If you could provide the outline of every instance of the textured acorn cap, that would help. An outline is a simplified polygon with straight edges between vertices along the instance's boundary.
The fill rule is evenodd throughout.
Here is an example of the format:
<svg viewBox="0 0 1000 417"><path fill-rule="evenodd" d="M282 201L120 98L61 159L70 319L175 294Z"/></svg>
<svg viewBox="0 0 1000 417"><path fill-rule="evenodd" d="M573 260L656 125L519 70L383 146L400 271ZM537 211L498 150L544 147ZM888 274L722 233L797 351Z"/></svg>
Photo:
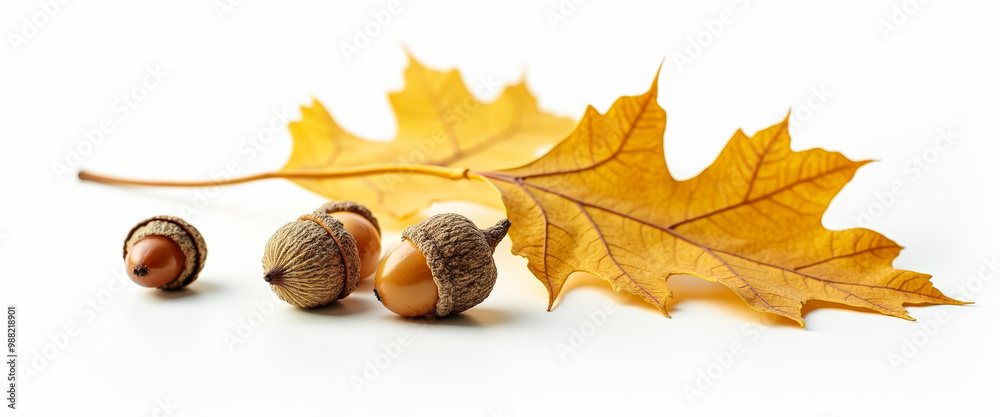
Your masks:
<svg viewBox="0 0 1000 417"><path fill-rule="evenodd" d="M352 212L366 218L374 227L381 237L381 230L378 221L368 208L356 202L350 201L330 201L319 207L316 211L328 214L336 212Z"/></svg>
<svg viewBox="0 0 1000 417"><path fill-rule="evenodd" d="M265 273L265 280L280 299L298 307L305 308L320 306L346 296L356 288L360 277L360 259L355 240L345 229L341 222L322 212L316 212L299 217L297 221L285 224L276 231L266 244L262 262Z"/></svg>
<svg viewBox="0 0 1000 417"><path fill-rule="evenodd" d="M438 289L438 300L434 314L438 316L460 313L480 303L487 298L494 286L497 276L497 271L493 256L496 246L505 236L511 224L506 218L489 229L481 230L469 219L459 214L449 213L436 215L428 218L416 225L406 228L402 233L402 238L412 241L426 259Z"/></svg>
<svg viewBox="0 0 1000 417"><path fill-rule="evenodd" d="M173 281L157 288L163 290L172 290L179 289L195 281L204 266L207 255L207 247L203 238L196 228L179 218L171 216L154 216L139 223L131 230L125 240L123 252L123 258L127 258L128 253L136 242L148 236L155 235L168 237L178 245L185 256L185 265L183 271Z"/></svg>

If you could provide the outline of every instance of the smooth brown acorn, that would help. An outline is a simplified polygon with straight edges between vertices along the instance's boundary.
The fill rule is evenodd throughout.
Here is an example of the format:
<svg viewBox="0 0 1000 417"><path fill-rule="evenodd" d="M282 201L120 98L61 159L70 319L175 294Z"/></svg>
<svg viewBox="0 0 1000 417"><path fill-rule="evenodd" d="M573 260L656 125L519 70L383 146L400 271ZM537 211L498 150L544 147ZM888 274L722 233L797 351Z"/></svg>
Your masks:
<svg viewBox="0 0 1000 417"><path fill-rule="evenodd" d="M355 240L340 221L321 211L300 216L297 221L285 224L276 231L266 244L263 259L264 279L280 299L301 308L309 308L324 305L346 296L356 288L360 277L360 258Z"/></svg>
<svg viewBox="0 0 1000 417"><path fill-rule="evenodd" d="M495 226L482 230L466 217L450 213L436 215L404 230L402 234L402 244L390 252L381 262L374 278L375 293L380 302L391 311L402 316L415 317L430 315L443 316L460 313L480 303L487 298L495 284L497 272L493 255L496 246L505 236L511 224L507 219L499 221Z"/></svg>
<svg viewBox="0 0 1000 417"><path fill-rule="evenodd" d="M345 228L355 240L360 258L360 275L362 279L372 275L378 267L381 254L381 231L377 219L364 205L351 201L330 201L316 210L327 214L343 223Z"/></svg>
<svg viewBox="0 0 1000 417"><path fill-rule="evenodd" d="M130 231L125 240L123 254L127 274L133 282L141 286L166 290L175 290L188 285L197 279L198 275L204 266L207 255L207 248L204 240L198 230L180 218L169 216L156 216L140 222Z"/></svg>

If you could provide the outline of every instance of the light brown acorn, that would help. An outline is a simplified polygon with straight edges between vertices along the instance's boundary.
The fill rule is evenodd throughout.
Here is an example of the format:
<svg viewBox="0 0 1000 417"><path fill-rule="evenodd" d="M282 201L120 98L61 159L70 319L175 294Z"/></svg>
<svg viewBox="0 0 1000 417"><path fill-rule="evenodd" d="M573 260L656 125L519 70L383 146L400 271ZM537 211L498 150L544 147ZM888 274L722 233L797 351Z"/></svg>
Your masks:
<svg viewBox="0 0 1000 417"><path fill-rule="evenodd" d="M324 212L343 223L345 228L355 240L360 258L360 275L362 279L367 277L374 273L378 266L381 253L381 231L377 219L364 205L351 201L331 201L319 207L316 211Z"/></svg>
<svg viewBox="0 0 1000 417"><path fill-rule="evenodd" d="M360 277L360 260L355 240L340 221L321 211L300 216L297 221L285 224L276 231L266 244L263 259L264 279L280 299L301 308L309 308L324 305L346 296L356 288Z"/></svg>
<svg viewBox="0 0 1000 417"><path fill-rule="evenodd" d="M207 248L203 238L196 228L179 218L170 216L156 216L139 222L128 234L125 240L123 254L127 274L133 282L141 286L166 290L175 290L188 285L196 280L205 263L207 256Z"/></svg>
<svg viewBox="0 0 1000 417"><path fill-rule="evenodd" d="M511 224L507 219L499 221L495 226L482 230L466 217L450 213L432 216L418 224L405 229L402 234L403 243L388 254L381 262L375 276L374 283L376 296L386 308L402 316L415 317L430 315L443 316L460 313L480 303L487 298L494 286L497 276L493 253L498 243L504 238Z"/></svg>

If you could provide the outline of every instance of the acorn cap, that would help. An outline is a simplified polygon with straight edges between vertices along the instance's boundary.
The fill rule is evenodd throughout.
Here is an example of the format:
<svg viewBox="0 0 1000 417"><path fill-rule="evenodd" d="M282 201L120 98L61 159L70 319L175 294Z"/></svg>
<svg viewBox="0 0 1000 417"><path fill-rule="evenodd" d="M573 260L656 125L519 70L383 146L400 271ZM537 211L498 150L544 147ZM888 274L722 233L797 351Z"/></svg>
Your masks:
<svg viewBox="0 0 1000 417"><path fill-rule="evenodd" d="M438 289L438 300L436 306L435 315L442 316L459 313L480 303L487 298L495 284L497 272L493 256L496 246L504 237L511 224L509 220L503 219L491 228L481 230L469 219L459 214L449 213L431 216L418 224L407 228L402 232L402 238L412 241L425 257Z"/></svg>
<svg viewBox="0 0 1000 417"><path fill-rule="evenodd" d="M297 221L285 224L276 231L266 244L262 262L265 273L265 279L280 299L298 307L307 308L323 305L346 296L356 288L360 279L360 259L355 240L345 229L342 222L322 212L316 212L300 216Z"/></svg>
<svg viewBox="0 0 1000 417"><path fill-rule="evenodd" d="M378 221L368 208L354 201L330 201L319 207L314 211L322 212L328 214L336 212L352 212L365 218L373 225L381 237L381 230Z"/></svg>
<svg viewBox="0 0 1000 417"><path fill-rule="evenodd" d="M136 242L148 236L155 235L168 237L178 245L185 257L185 265L183 271L173 281L157 288L164 290L176 290L188 285L196 280L205 263L207 255L207 247L203 238L196 228L179 218L171 216L154 216L139 223L131 230L125 240L123 254L123 258L127 258L128 253Z"/></svg>

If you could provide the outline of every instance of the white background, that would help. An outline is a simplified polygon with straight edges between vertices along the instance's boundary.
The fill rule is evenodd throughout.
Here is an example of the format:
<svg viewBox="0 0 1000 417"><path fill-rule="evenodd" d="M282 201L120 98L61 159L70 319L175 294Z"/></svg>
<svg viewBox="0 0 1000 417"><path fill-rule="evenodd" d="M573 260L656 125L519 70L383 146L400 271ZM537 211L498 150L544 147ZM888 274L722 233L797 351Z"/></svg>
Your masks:
<svg viewBox="0 0 1000 417"><path fill-rule="evenodd" d="M1000 255L997 184L1000 45L997 2L803 1L597 2L522 1L518 2L409 2L348 62L341 50L386 2L243 2L219 15L217 2L206 0L153 4L119 1L69 2L48 18L38 1L5 1L0 8L0 185L0 303L18 305L22 378L18 415L289 415L319 412L338 415L445 415L468 416L605 415L985 415L997 408L998 283L986 260ZM894 266L927 272L946 294L976 302L973 306L910 307L916 323L857 310L810 304L805 328L753 312L723 286L684 276L670 281L676 294L669 320L637 298L615 293L602 281L585 277L570 281L553 312L545 312L546 292L504 241L496 254L501 277L489 300L458 318L425 325L396 318L374 301L368 284L337 306L302 311L277 300L259 276L263 244L277 227L325 201L284 180L226 187L189 217L209 241L210 255L200 279L185 292L167 294L117 282L123 236L136 221L200 203L207 190L122 188L83 183L53 169L80 146L88 152L73 165L108 174L161 179L203 179L235 160L244 174L278 169L291 149L288 130L268 131L275 112L299 113L296 107L318 97L342 125L363 137L388 141L396 126L385 94L401 88L407 50L434 69L459 68L468 84L488 75L509 85L523 75L544 109L577 120L589 103L604 112L618 96L644 93L662 59L659 102L667 110L666 159L674 175L688 179L709 164L738 127L750 133L780 121L791 107L797 123L791 130L795 150L819 147L878 162L864 167L832 204L823 222L832 229L867 225L906 246ZM126 117L116 109L118 97L140 85L149 67L167 74ZM487 226L503 214L459 204L435 206L430 212L459 210ZM240 151L249 136L271 133L276 138L254 157ZM97 146L79 145L106 118L114 128ZM371 363L378 374L358 391L352 383ZM734 15L712 36L703 22ZM242 326L246 337L230 349L225 340ZM943 129L958 137L948 146L936 139ZM383 237L387 248L398 240L398 228ZM690 52L692 62L679 68L675 59ZM606 305L617 306L603 321L597 316ZM401 336L409 342L397 352L391 344ZM33 32L23 19L45 21ZM740 343L739 355L726 356L732 343ZM553 12L566 18L550 25ZM701 391L689 399L684 387ZM896 29L884 34L879 21Z"/></svg>

